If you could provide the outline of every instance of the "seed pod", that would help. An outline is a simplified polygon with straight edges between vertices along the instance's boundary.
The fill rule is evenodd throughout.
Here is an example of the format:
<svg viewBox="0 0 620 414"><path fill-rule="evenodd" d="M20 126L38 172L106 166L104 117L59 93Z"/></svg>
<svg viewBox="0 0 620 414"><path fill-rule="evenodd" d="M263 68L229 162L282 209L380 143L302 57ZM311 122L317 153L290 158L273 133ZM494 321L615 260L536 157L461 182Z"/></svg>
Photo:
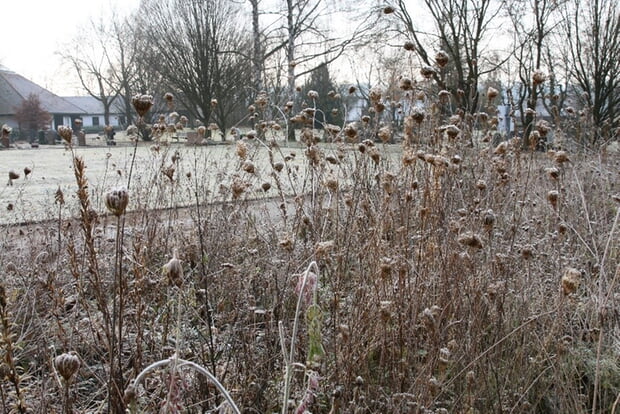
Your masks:
<svg viewBox="0 0 620 414"><path fill-rule="evenodd" d="M152 96L148 95L141 95L137 94L132 99L132 104L134 108L140 117L142 117L150 110L153 105L153 100ZM172 101L167 99L169 103Z"/></svg>
<svg viewBox="0 0 620 414"><path fill-rule="evenodd" d="M581 277L581 272L577 269L570 267L565 270L561 280L561 285L564 295L568 295L572 294L576 292L579 286Z"/></svg>
<svg viewBox="0 0 620 414"><path fill-rule="evenodd" d="M174 286L181 287L183 283L183 270L181 262L177 257L177 252L176 249L173 253L173 256L171 260L163 266L163 274L168 278L169 284Z"/></svg>
<svg viewBox="0 0 620 414"><path fill-rule="evenodd" d="M118 217L124 214L128 203L128 193L126 189L122 188L117 188L119 189L114 189L108 192L105 197L105 204L108 210L113 214Z"/></svg>
<svg viewBox="0 0 620 414"><path fill-rule="evenodd" d="M58 356L54 360L54 364L58 372L63 378L67 382L69 382L79 369L81 364L78 356L73 352L68 353L64 353Z"/></svg>
<svg viewBox="0 0 620 414"><path fill-rule="evenodd" d="M71 144L72 140L73 130L69 127L64 125L60 125L58 128L58 133L61 137L66 143Z"/></svg>

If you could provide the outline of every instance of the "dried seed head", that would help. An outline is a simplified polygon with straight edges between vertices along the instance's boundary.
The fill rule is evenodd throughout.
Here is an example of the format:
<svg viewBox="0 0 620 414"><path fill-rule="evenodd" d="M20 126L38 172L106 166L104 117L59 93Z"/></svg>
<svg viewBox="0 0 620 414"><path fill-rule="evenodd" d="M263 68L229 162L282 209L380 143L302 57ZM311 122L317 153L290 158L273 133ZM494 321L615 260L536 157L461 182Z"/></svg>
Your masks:
<svg viewBox="0 0 620 414"><path fill-rule="evenodd" d="M58 128L58 133L61 137L67 144L71 144L72 140L73 132L72 128L69 127L64 125L60 125Z"/></svg>
<svg viewBox="0 0 620 414"><path fill-rule="evenodd" d="M545 171L550 178L554 180L556 180L558 179L560 174L560 170L558 168L554 167L549 167L544 169L546 170Z"/></svg>
<svg viewBox="0 0 620 414"><path fill-rule="evenodd" d="M457 137L460 132L460 129L455 125L447 125L445 129L445 131L449 138L453 138Z"/></svg>
<svg viewBox="0 0 620 414"><path fill-rule="evenodd" d="M404 77L399 80L399 88L406 91L414 89L413 88L413 83L411 79L409 78Z"/></svg>
<svg viewBox="0 0 620 414"><path fill-rule="evenodd" d="M218 104L218 100L214 98L215 99L211 99L211 103L210 101L212 107L216 107Z"/></svg>
<svg viewBox="0 0 620 414"><path fill-rule="evenodd" d="M403 48L408 51L414 51L415 49L415 44L411 41L407 41L403 44Z"/></svg>
<svg viewBox="0 0 620 414"><path fill-rule="evenodd" d="M489 231L491 230L495 223L496 219L496 217L492 209L488 209L484 214L483 219L483 224L485 228Z"/></svg>
<svg viewBox="0 0 620 414"><path fill-rule="evenodd" d="M143 95L137 94L132 99L132 104L134 108L140 117L142 117L150 110L153 105L153 99L151 95Z"/></svg>
<svg viewBox="0 0 620 414"><path fill-rule="evenodd" d="M266 192L271 188L271 184L269 182L266 182L262 183L261 187L264 192Z"/></svg>
<svg viewBox="0 0 620 414"><path fill-rule="evenodd" d="M255 172L255 166L253 162L249 160L246 160L242 165L242 169L246 172L250 174L254 174Z"/></svg>
<svg viewBox="0 0 620 414"><path fill-rule="evenodd" d="M204 138L207 130L205 126L203 125L202 125L197 128L197 131L200 137Z"/></svg>
<svg viewBox="0 0 620 414"><path fill-rule="evenodd" d="M15 172L14 170L10 170L8 174L9 178L9 180L14 180L19 178L20 177L19 173Z"/></svg>
<svg viewBox="0 0 620 414"><path fill-rule="evenodd" d="M183 283L183 270L181 262L177 257L177 253L176 248L173 252L173 256L168 263L165 264L162 269L163 274L168 278L168 281L171 286L173 285L179 287L181 287Z"/></svg>
<svg viewBox="0 0 620 414"><path fill-rule="evenodd" d="M534 249L532 245L526 245L522 247L520 251L522 258L527 260L533 257L533 255Z"/></svg>
<svg viewBox="0 0 620 414"><path fill-rule="evenodd" d="M12 130L12 128L6 124L3 124L1 129L2 131L2 135L3 137L7 137L11 134Z"/></svg>
<svg viewBox="0 0 620 414"><path fill-rule="evenodd" d="M555 210L557 208L557 204L559 196L559 194L557 190L552 190L547 193L547 198L549 202Z"/></svg>
<svg viewBox="0 0 620 414"><path fill-rule="evenodd" d="M482 238L479 235L472 232L468 232L461 234L458 238L458 242L463 245L477 249L481 249L483 246Z"/></svg>
<svg viewBox="0 0 620 414"><path fill-rule="evenodd" d="M348 89L348 93L350 94L354 94L357 90L357 88L355 86L351 85Z"/></svg>
<svg viewBox="0 0 620 414"><path fill-rule="evenodd" d="M395 11L394 7L388 5L383 8L383 13L386 14L391 14L395 12Z"/></svg>
<svg viewBox="0 0 620 414"><path fill-rule="evenodd" d="M487 98L489 101L493 101L499 94L499 91L496 89L492 87L489 87L487 91Z"/></svg>
<svg viewBox="0 0 620 414"><path fill-rule="evenodd" d="M554 161L559 165L561 165L566 162L569 162L570 160L566 151L556 151L554 157Z"/></svg>
<svg viewBox="0 0 620 414"><path fill-rule="evenodd" d="M243 141L238 141L236 145L236 153L239 158L245 160L247 157L248 152L248 148L245 142Z"/></svg>
<svg viewBox="0 0 620 414"><path fill-rule="evenodd" d="M435 61L437 65L441 68L443 68L447 65L449 61L449 57L447 53L443 51L438 51L435 56Z"/></svg>
<svg viewBox="0 0 620 414"><path fill-rule="evenodd" d="M577 269L570 267L565 270L565 271L562 277L561 282L562 291L564 295L568 295L572 294L576 292L579 286L581 278L581 272Z"/></svg>
<svg viewBox="0 0 620 414"><path fill-rule="evenodd" d="M108 192L105 197L105 204L108 210L113 214L118 217L124 214L128 203L128 191L124 188L116 188L118 189L113 189Z"/></svg>
<svg viewBox="0 0 620 414"><path fill-rule="evenodd" d="M74 352L59 354L54 360L54 364L56 369L66 382L70 382L72 378L77 372L81 365L79 357Z"/></svg>
<svg viewBox="0 0 620 414"><path fill-rule="evenodd" d="M436 70L433 68L429 66L423 66L420 71L421 75L426 79L430 79L431 78L436 74Z"/></svg>
<svg viewBox="0 0 620 414"><path fill-rule="evenodd" d="M355 139L357 136L357 129L353 123L349 123L351 124L346 125L344 129L344 132L347 137L351 139Z"/></svg>
<svg viewBox="0 0 620 414"><path fill-rule="evenodd" d="M385 126L385 127L380 128L377 134L383 143L387 143L391 139L392 135L392 131L389 127Z"/></svg>
<svg viewBox="0 0 620 414"><path fill-rule="evenodd" d="M375 104L381 100L382 94L382 90L378 87L374 87L370 89L369 94L369 99L371 103Z"/></svg>
<svg viewBox="0 0 620 414"><path fill-rule="evenodd" d="M532 76L532 80L534 85L535 86L539 85L545 82L547 78L547 76L542 70L538 69L533 72Z"/></svg>
<svg viewBox="0 0 620 414"><path fill-rule="evenodd" d="M320 97L319 96L318 92L314 90L310 90L307 95L309 99L316 100Z"/></svg>
<svg viewBox="0 0 620 414"><path fill-rule="evenodd" d="M281 172L283 169L285 165L284 162L283 162L280 161L273 164L273 168L278 172Z"/></svg>

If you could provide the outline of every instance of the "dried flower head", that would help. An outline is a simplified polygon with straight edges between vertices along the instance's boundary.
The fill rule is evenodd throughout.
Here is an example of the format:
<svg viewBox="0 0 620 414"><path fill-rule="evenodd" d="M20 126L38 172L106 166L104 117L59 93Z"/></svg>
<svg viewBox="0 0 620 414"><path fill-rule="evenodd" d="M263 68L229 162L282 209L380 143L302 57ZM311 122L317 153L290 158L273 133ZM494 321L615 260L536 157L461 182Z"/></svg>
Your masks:
<svg viewBox="0 0 620 414"><path fill-rule="evenodd" d="M256 173L255 172L255 166L253 162L249 160L246 160L242 165L242 169L246 172L250 174Z"/></svg>
<svg viewBox="0 0 620 414"><path fill-rule="evenodd" d="M183 283L183 270L181 262L177 256L177 252L176 248L173 252L173 256L170 261L165 264L162 269L162 273L168 278L169 285L174 286L181 287Z"/></svg>
<svg viewBox="0 0 620 414"><path fill-rule="evenodd" d="M79 357L73 352L69 352L57 356L54 360L54 366L58 372L67 383L70 382L73 377L79 369L81 364Z"/></svg>
<svg viewBox="0 0 620 414"><path fill-rule="evenodd" d="M142 95L138 94L132 98L132 104L134 108L140 117L142 117L150 110L153 105L153 99L151 95L145 95L147 94Z"/></svg>
<svg viewBox="0 0 620 414"><path fill-rule="evenodd" d="M395 8L389 5L383 8L383 13L386 14L391 14L395 12Z"/></svg>
<svg viewBox="0 0 620 414"><path fill-rule="evenodd" d="M399 80L399 88L403 90L412 90L413 88L413 83L411 79L406 77L404 77Z"/></svg>
<svg viewBox="0 0 620 414"><path fill-rule="evenodd" d="M421 75L426 79L430 79L431 78L436 74L436 70L430 66L423 66L420 71Z"/></svg>
<svg viewBox="0 0 620 414"><path fill-rule="evenodd" d="M236 145L236 153L239 158L245 160L247 157L248 152L248 148L245 142L243 141L238 141Z"/></svg>
<svg viewBox="0 0 620 414"><path fill-rule="evenodd" d="M458 237L458 242L463 245L474 248L479 249L483 247L482 239L479 235L474 233L470 231L471 232L466 232L462 234Z"/></svg>
<svg viewBox="0 0 620 414"><path fill-rule="evenodd" d="M532 80L534 85L535 86L539 85L545 82L547 78L547 76L542 70L538 69L537 69L533 72L532 76Z"/></svg>
<svg viewBox="0 0 620 414"><path fill-rule="evenodd" d="M499 92L496 88L490 87L487 90L487 98L489 101L493 101L499 94Z"/></svg>
<svg viewBox="0 0 620 414"><path fill-rule="evenodd" d="M559 196L559 194L557 190L552 190L547 193L547 199L554 209L557 208L557 204Z"/></svg>
<svg viewBox="0 0 620 414"><path fill-rule="evenodd" d="M415 49L415 44L411 41L407 41L403 44L403 48L408 51L414 51Z"/></svg>
<svg viewBox="0 0 620 414"><path fill-rule="evenodd" d="M129 201L128 196L128 191L124 188L117 188L109 191L105 196L105 204L108 210L113 214L118 217L124 214Z"/></svg>
<svg viewBox="0 0 620 414"><path fill-rule="evenodd" d="M437 65L441 68L445 67L447 65L449 61L449 57L447 53L443 51L438 51L435 56L435 61Z"/></svg>
<svg viewBox="0 0 620 414"><path fill-rule="evenodd" d="M354 94L357 90L357 88L353 85L348 88L348 93L350 94Z"/></svg>
<svg viewBox="0 0 620 414"><path fill-rule="evenodd" d="M581 278L581 272L577 269L570 267L568 267L565 271L561 279L561 285L564 295L568 295L572 294L576 292L579 286Z"/></svg>
<svg viewBox="0 0 620 414"><path fill-rule="evenodd" d="M320 97L319 96L318 92L314 90L310 90L307 95L309 99L316 100Z"/></svg>
<svg viewBox="0 0 620 414"><path fill-rule="evenodd" d="M5 124L3 124L2 127L2 135L3 137L7 137L11 134L12 130L12 129L9 125Z"/></svg>
<svg viewBox="0 0 620 414"><path fill-rule="evenodd" d="M73 132L72 128L69 127L64 125L60 125L58 128L58 133L63 140L68 144L71 144L72 140Z"/></svg>

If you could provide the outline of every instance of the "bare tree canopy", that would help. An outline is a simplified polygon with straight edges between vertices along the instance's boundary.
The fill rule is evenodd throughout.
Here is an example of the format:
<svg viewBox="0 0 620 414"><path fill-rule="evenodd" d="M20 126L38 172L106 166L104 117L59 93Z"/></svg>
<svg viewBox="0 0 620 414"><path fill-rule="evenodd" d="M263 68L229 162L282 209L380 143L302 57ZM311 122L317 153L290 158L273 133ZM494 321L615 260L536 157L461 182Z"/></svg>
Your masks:
<svg viewBox="0 0 620 414"><path fill-rule="evenodd" d="M212 115L222 131L231 123L227 116L236 108L246 103L246 89L250 79L251 66L247 58L249 50L249 38L243 30L244 25L239 23L242 19L237 4L212 0L196 1L169 0L165 1L143 0L142 8L149 11L148 15L141 16L139 23L139 34L143 42L143 48L140 52L149 69L157 74L164 84L171 88L179 103L195 118L205 123L210 122ZM212 99L217 99L218 105L214 107Z"/></svg>
<svg viewBox="0 0 620 414"><path fill-rule="evenodd" d="M591 140L595 142L602 137L608 137L611 131L620 125L620 9L617 1L611 0L596 0L585 2L574 0L567 5L565 13L564 26L564 34L569 47L569 68L572 76L582 93L580 97L588 113L592 118L593 133Z"/></svg>

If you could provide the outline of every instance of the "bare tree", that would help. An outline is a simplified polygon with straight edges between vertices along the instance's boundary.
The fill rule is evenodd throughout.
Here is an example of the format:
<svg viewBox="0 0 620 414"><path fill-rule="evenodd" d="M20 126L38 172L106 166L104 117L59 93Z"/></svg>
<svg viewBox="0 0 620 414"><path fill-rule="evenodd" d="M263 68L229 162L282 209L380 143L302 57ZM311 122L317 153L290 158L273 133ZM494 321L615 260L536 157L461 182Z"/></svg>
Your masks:
<svg viewBox="0 0 620 414"><path fill-rule="evenodd" d="M248 37L240 30L244 26L231 23L242 20L239 11L233 3L213 0L193 1L172 0L164 1L144 0L141 8L150 10L149 14L142 16L138 24L140 31L139 35L143 39L142 60L147 63L146 72L150 71L156 74L174 92L179 104L195 118L205 123L209 123L213 115L221 130L225 130L230 121L226 115L237 105L242 105L247 101L244 97L250 77L250 65L246 64L249 50ZM223 109L214 112L214 108ZM214 105L214 98L219 104Z"/></svg>
<svg viewBox="0 0 620 414"><path fill-rule="evenodd" d="M87 93L102 104L104 112L104 123L109 126L111 108L114 101L118 96L120 88L113 75L114 70L108 55L110 41L108 29L104 21L101 20L97 22L91 21L89 25L83 28L79 35L71 44L80 46L74 51L69 45L60 54L72 67L76 72L82 86Z"/></svg>
<svg viewBox="0 0 620 414"><path fill-rule="evenodd" d="M261 9L259 0L250 0L252 11L254 50L253 57L255 72L253 79L259 79L258 71L271 72L275 90L284 90L283 100L296 104L296 81L317 69L333 62L343 55L345 51L355 45L365 41L365 35L370 28L368 15L362 16L359 12L348 9L345 2L324 2L320 0L277 0L270 9ZM264 28L259 26L259 18L262 14L271 16L271 24ZM343 25L355 21L349 31L338 32L334 27ZM289 122L289 140L294 140L294 129ZM263 88L263 83L255 81L254 85L257 92ZM285 78L285 87L279 88L281 76ZM339 25L328 24L330 19L339 20Z"/></svg>
<svg viewBox="0 0 620 414"><path fill-rule="evenodd" d="M559 9L561 2L553 0L517 0L513 2L506 2L505 7L512 26L513 44L512 58L516 64L516 76L518 80L517 84L510 87L508 91L513 97L513 101L520 118L520 123L524 126L523 139L524 148L529 147L529 138L533 129L539 100L548 112L557 112L565 95L565 88L558 84L558 78L555 73L555 66L551 61L552 35L559 25ZM545 95L556 98L545 99ZM548 66L546 70L542 71L544 66ZM550 92L545 94L545 88Z"/></svg>
<svg viewBox="0 0 620 414"><path fill-rule="evenodd" d="M395 16L399 34L406 37L410 43L408 47L416 52L422 64L433 70L425 72L435 80L439 88L450 91L460 107L470 112L477 111L479 102L479 82L481 77L496 70L504 61L493 62L483 54L489 43L493 28L492 24L500 14L502 4L493 0L423 0L424 11L428 13L434 26L434 32L429 33L427 29L418 27L406 0L396 0L395 5L383 10L386 14ZM445 55L436 55L440 49Z"/></svg>
<svg viewBox="0 0 620 414"><path fill-rule="evenodd" d="M611 133L620 125L619 115L620 111L620 7L616 0L595 0L584 2L573 0L567 6L565 10L565 19L564 34L569 47L569 68L572 76L581 92L580 97L586 108L587 115L591 116L593 129L590 139L591 143L610 137Z"/></svg>

